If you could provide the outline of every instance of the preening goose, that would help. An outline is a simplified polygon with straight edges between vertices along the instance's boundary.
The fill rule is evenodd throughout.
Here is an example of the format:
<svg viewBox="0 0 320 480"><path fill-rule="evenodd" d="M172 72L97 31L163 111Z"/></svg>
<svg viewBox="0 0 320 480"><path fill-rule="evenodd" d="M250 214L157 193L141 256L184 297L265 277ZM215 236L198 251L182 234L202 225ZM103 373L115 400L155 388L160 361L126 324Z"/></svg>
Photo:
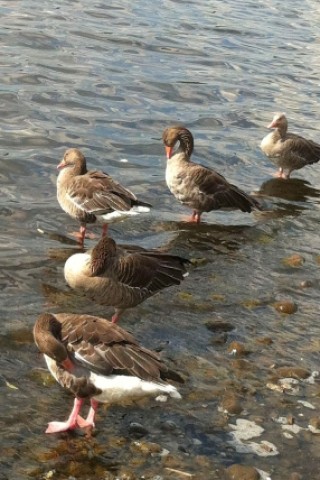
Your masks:
<svg viewBox="0 0 320 480"><path fill-rule="evenodd" d="M172 126L164 130L163 135L163 140L167 156L166 181L169 189L176 199L193 210L191 220L200 223L202 213L222 209L239 209L244 212L250 212L254 209L260 209L259 203L254 198L227 181L223 176L211 169L191 161L191 156L193 151L194 141L191 132L186 128L182 126Z"/></svg>
<svg viewBox="0 0 320 480"><path fill-rule="evenodd" d="M176 387L168 383L166 379L183 382L182 377L176 372L169 369L156 353L140 346L133 336L118 326L102 318L86 315L63 313L56 314L44 313L39 316L33 329L35 343L44 356L49 370L59 384L73 394L75 398L73 408L67 420L63 422L50 422L45 433L52 433L87 427L91 428L95 427L95 417L99 402L113 404L146 396L156 397L165 394L174 398L181 398ZM90 400L90 409L86 419L80 416L80 412L85 400Z"/></svg>
<svg viewBox="0 0 320 480"><path fill-rule="evenodd" d="M161 290L174 285L179 285L187 274L186 265L190 262L186 259L178 256L160 252L156 250L146 250L140 247L123 247L116 244L111 237L103 237L94 248L84 253L77 253L73 255L66 261L64 269L65 279L69 286L77 292L88 297L99 304L115 307L115 313L112 318L113 323L117 322L121 314L125 309L134 307Z"/></svg>

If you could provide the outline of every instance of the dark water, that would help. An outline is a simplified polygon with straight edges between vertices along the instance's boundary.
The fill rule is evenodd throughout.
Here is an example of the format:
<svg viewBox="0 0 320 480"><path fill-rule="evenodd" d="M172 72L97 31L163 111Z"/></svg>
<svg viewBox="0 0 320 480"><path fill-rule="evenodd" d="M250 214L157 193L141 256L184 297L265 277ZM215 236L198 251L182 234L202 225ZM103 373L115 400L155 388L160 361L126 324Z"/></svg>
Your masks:
<svg viewBox="0 0 320 480"><path fill-rule="evenodd" d="M274 168L258 149L274 111L286 111L292 130L319 141L319 17L317 1L224 1L105 2L12 0L0 3L1 78L0 83L0 176L1 180L0 221L0 300L1 328L0 375L1 460L0 479L50 478L57 479L222 479L224 468L236 463L251 465L265 472L261 478L287 479L296 471L305 479L319 479L319 436L307 429L312 417L319 417L320 389L316 374L308 380L299 380L295 389L280 389L275 373L280 366L300 367L311 373L319 370L319 264L320 175L319 164L301 170L285 183L272 179ZM111 227L112 236L118 241L135 243L148 247L160 246L195 260L185 284L162 293L127 314L121 323L147 345L161 350L189 377L181 390L183 401L164 404L148 402L128 407L114 407L99 414L95 437L88 441L77 435L44 435L47 421L64 418L73 400L50 380L31 337L35 317L44 310L83 312L106 316L111 312L76 297L66 288L62 273L65 258L78 247L63 236L77 227L57 205L55 188L56 166L66 147L81 147L91 167L103 168L155 206L151 215ZM265 211L258 214L227 213L207 214L199 227L184 222L187 211L173 200L164 183L165 158L161 138L163 128L178 121L186 124L195 135L195 158L211 166L248 192L260 192ZM240 447L230 443L233 427L243 418L265 429ZM280 314L273 305L282 300L295 303L295 314ZM232 417L223 408L228 398L236 399L243 410ZM148 430L139 440L130 423L138 422ZM232 355L234 340L246 346L245 355ZM251 443L266 442L263 457ZM217 329L216 321L229 322L230 331L226 326Z"/></svg>

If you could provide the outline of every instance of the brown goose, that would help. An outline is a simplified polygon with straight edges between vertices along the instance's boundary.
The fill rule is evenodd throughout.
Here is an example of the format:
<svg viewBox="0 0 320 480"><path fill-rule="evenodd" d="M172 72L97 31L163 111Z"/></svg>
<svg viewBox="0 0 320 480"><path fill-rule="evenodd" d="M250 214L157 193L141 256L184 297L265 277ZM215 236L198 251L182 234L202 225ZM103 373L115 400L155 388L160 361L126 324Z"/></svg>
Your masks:
<svg viewBox="0 0 320 480"><path fill-rule="evenodd" d="M170 286L179 284L187 274L185 266L189 261L181 257L159 252L155 250L146 250L140 247L118 247L111 237L103 237L93 249L84 253L77 253L71 256L65 264L64 271L65 279L69 286L79 293L87 296L97 303L115 307L115 313L112 318L112 322L116 323L124 310L135 306L161 290Z"/></svg>
<svg viewBox="0 0 320 480"><path fill-rule="evenodd" d="M177 199L183 204L193 209L193 214L190 220L200 223L201 213L221 209L239 209L244 212L250 212L254 209L260 209L259 203L255 199L227 181L224 177L213 170L207 167L194 163L190 160L193 150L194 143L192 134L188 129L182 126L172 126L164 130L163 135L163 140L167 156L166 181L169 189Z"/></svg>
<svg viewBox="0 0 320 480"><path fill-rule="evenodd" d="M124 187L110 176L102 171L94 170L88 171L86 165L86 160L81 151L75 148L71 148L66 151L62 160L57 167L60 171L57 180L57 198L59 203L63 210L73 218L80 222L79 240L83 246L87 223L93 223L97 220L103 223L103 236L106 235L108 224L118 221L130 216L145 212L149 212L151 205L138 200L136 196L129 190Z"/></svg>
<svg viewBox="0 0 320 480"><path fill-rule="evenodd" d="M156 397L162 394L166 394L174 398L182 398L174 385L166 384L167 379L184 382L179 374L169 369L156 353L140 346L133 336L121 328L102 318L86 315L63 313L53 315L46 313L39 316L35 324L33 332L36 345L44 355L49 371L60 385L69 391L75 396L74 405L68 419L64 422L50 422L45 433L52 433L87 427L93 428L99 402L112 404L145 396L152 396ZM90 409L86 420L80 416L80 410L86 399L90 400Z"/></svg>
<svg viewBox="0 0 320 480"><path fill-rule="evenodd" d="M276 165L279 169L276 176L280 178L289 178L292 171L300 169L305 166L318 162L320 158L320 145L311 140L308 140L298 135L287 132L288 126L288 122L284 113L277 112L274 116L272 122L266 127L275 130L264 137L260 145L262 150Z"/></svg>

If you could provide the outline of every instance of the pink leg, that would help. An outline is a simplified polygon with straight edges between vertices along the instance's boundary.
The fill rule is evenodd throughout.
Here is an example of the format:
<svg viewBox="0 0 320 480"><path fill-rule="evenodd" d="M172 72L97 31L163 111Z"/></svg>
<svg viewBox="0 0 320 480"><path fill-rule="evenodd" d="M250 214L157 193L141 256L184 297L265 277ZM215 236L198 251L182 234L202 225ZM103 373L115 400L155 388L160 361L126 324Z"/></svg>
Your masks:
<svg viewBox="0 0 320 480"><path fill-rule="evenodd" d="M84 245L84 241L86 232L86 226L81 225L80 228L80 242L82 246Z"/></svg>
<svg viewBox="0 0 320 480"><path fill-rule="evenodd" d="M283 170L283 168L279 168L279 170L274 174L273 175L274 177L279 178L287 178L282 175L284 175Z"/></svg>
<svg viewBox="0 0 320 480"><path fill-rule="evenodd" d="M91 404L86 420L85 421L82 417L78 416L77 421L78 425L82 428L90 427L93 428L95 427L95 416L99 405L97 401L93 399L92 398L90 402Z"/></svg>
<svg viewBox="0 0 320 480"><path fill-rule="evenodd" d="M199 224L201 220L201 213L197 213L195 219L196 223Z"/></svg>
<svg viewBox="0 0 320 480"><path fill-rule="evenodd" d="M81 245L83 246L84 242L84 240L86 232L86 226L82 226L81 224L79 232L74 232L70 234L75 237Z"/></svg>
<svg viewBox="0 0 320 480"><path fill-rule="evenodd" d="M112 323L117 323L120 318L121 314L122 316L123 310L119 309L115 309L115 311L114 316L113 314L111 321L112 319Z"/></svg>
<svg viewBox="0 0 320 480"><path fill-rule="evenodd" d="M69 430L75 429L78 426L77 419L84 401L83 399L75 398L74 403L74 405L70 415L66 422L58 422L54 421L49 423L45 433L52 433L63 432Z"/></svg>
<svg viewBox="0 0 320 480"><path fill-rule="evenodd" d="M103 237L107 236L108 232L108 224L104 224L102 230L102 237Z"/></svg>
<svg viewBox="0 0 320 480"><path fill-rule="evenodd" d="M196 211L193 211L193 213L191 217L191 222L200 223L201 215L202 214Z"/></svg>

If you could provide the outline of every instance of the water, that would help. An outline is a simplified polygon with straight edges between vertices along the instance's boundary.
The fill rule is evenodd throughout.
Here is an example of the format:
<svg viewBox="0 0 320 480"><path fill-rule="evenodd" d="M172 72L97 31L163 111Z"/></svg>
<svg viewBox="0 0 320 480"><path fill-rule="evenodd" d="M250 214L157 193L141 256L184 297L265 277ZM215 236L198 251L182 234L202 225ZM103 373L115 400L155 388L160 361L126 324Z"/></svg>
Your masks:
<svg viewBox="0 0 320 480"><path fill-rule="evenodd" d="M281 182L271 179L274 168L258 149L274 111L286 111L291 129L317 141L319 92L318 62L319 40L318 6L316 1L219 1L107 2L11 0L0 4L1 79L0 84L0 172L2 187L0 210L0 292L1 334L0 375L2 432L0 478L78 478L214 479L223 477L223 469L234 463L248 464L268 473L273 480L288 478L295 471L307 478L316 478L319 462L319 437L307 430L310 419L319 415L319 382L299 381L299 391L279 391L274 373L279 366L298 366L313 372L319 368L319 190L320 176L318 164L294 173L292 181ZM36 316L43 311L76 311L108 316L112 312L71 295L61 275L65 259L78 247L65 236L77 227L58 206L55 192L56 166L66 148L73 146L82 149L91 167L102 168L136 192L141 198L154 204L152 214L111 227L114 239L150 247L160 246L195 260L193 268L182 286L164 292L127 313L121 324L132 331L145 345L163 350L164 357L172 359L188 378L181 391L185 400L163 404L152 403L102 410L98 418L96 436L89 441L78 435L44 436L47 421L64 418L73 400L49 379L32 339L32 329ZM212 167L248 192L260 192L265 212L249 215L236 212L207 214L199 227L184 222L188 212L174 201L164 182L165 157L161 139L162 129L175 122L185 123L195 135L195 159ZM230 443L232 426L242 418L258 423L265 431L251 442L270 441L280 454L268 456L240 452ZM273 305L278 300L294 301L298 312L289 316L277 312ZM231 417L220 408L231 395L241 404L242 412ZM278 418L291 416L302 431L285 433ZM232 356L228 350L233 340L244 344L249 353L242 357ZM227 332L208 330L207 322L228 321L233 329ZM140 440L128 428L132 422L141 423L149 432ZM284 260L296 253L303 258L296 268ZM312 286L303 289L305 280Z"/></svg>

